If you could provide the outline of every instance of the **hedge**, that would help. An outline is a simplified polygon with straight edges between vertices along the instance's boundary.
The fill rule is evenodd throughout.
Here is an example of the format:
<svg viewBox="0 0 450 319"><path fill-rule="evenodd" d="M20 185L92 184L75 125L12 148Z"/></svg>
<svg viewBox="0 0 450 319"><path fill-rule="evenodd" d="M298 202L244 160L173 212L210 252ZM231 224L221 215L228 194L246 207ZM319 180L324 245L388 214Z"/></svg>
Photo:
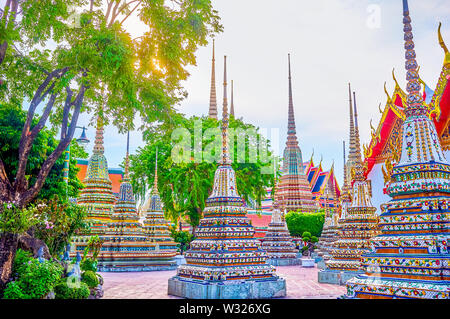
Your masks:
<svg viewBox="0 0 450 319"><path fill-rule="evenodd" d="M320 237L321 235L325 217L325 212L309 213L295 212L291 211L286 214L286 222L291 236L299 236L301 237L304 232L310 232L312 236Z"/></svg>

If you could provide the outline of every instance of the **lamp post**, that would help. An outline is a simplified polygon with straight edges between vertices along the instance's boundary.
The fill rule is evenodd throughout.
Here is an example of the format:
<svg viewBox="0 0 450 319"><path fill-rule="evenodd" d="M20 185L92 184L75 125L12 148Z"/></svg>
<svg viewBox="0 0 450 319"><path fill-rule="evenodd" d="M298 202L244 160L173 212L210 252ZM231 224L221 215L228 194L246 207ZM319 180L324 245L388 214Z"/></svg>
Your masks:
<svg viewBox="0 0 450 319"><path fill-rule="evenodd" d="M69 170L70 152L70 144L66 147L65 154L65 158L63 172L63 179L66 184L66 195L68 191ZM84 127L76 126L76 128L82 129L82 132L80 136L76 141L84 148L90 142L86 135L86 128Z"/></svg>

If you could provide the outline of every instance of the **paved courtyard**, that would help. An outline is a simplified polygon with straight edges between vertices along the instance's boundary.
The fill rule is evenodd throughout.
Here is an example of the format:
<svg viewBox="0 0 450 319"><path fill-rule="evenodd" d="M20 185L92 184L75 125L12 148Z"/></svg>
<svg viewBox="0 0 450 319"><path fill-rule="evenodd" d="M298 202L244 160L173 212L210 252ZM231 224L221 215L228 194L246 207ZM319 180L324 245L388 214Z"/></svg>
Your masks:
<svg viewBox="0 0 450 319"><path fill-rule="evenodd" d="M168 279L176 274L176 270L170 271L141 272L125 273L101 273L105 281L104 286L104 298L109 299L159 299L178 298L167 294ZM286 279L287 287L287 294L286 298L295 299L306 299L311 298L330 299L334 299L342 295L346 292L345 286L339 286L328 284L322 284L318 283L317 278L318 268L303 268L299 266L278 266L277 269L277 274Z"/></svg>

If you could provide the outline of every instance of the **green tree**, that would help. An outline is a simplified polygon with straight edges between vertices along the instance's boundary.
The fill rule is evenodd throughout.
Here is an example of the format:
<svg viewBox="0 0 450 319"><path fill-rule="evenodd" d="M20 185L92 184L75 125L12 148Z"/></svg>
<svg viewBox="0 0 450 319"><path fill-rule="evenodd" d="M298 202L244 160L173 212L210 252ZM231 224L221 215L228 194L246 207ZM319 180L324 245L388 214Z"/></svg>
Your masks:
<svg viewBox="0 0 450 319"><path fill-rule="evenodd" d="M185 250L186 251L188 246L194 238L194 236L187 231L177 231L175 227L174 228L170 228L171 234L171 236L177 244L178 242L181 256Z"/></svg>
<svg viewBox="0 0 450 319"><path fill-rule="evenodd" d="M188 77L187 67L196 63L195 52L199 45L207 45L207 37L222 30L217 12L213 9L209 0L166 1L162 0L124 1L117 0L107 1L62 1L64 0L20 1L7 2L8 8L14 5L17 13L13 25L2 28L0 43L6 41L8 49L0 66L0 73L4 78L0 91L0 103L13 102L22 105L29 101L28 112L19 143L18 166L14 176L6 170L0 158L0 201L15 201L20 206L24 206L37 196L53 165L71 142L80 112L91 112L95 118L101 117L105 125L110 121L122 131L134 128L133 121L136 115L144 119L144 126L157 120L167 119L172 113L172 106L187 95L179 83ZM26 176L29 155L37 136L49 120L60 133L59 142L43 163L33 184ZM143 24L141 36L133 38L123 25L131 16ZM42 107L42 114L37 114L38 107ZM32 125L35 117L39 119L36 125ZM2 18L8 19L5 13Z"/></svg>
<svg viewBox="0 0 450 319"><path fill-rule="evenodd" d="M314 244L318 242L318 238L316 236L312 236L310 232L305 231L305 232L302 233L302 241L303 241L305 245L302 249L302 253L304 253L306 252L309 257L311 253L315 248L316 248Z"/></svg>
<svg viewBox="0 0 450 319"><path fill-rule="evenodd" d="M158 148L158 187L167 217L175 222L184 215L188 216L189 222L194 228L198 224L205 206L205 202L212 190L217 163L204 161L205 158L197 158L193 150L196 144L200 145L202 150L207 150L210 145L218 145L218 147L210 147L211 159L218 159L222 151L221 143L220 122L206 117L196 117L186 118L178 114L170 123L166 123L147 131L144 136L148 145L138 149L136 154L131 156L131 165L130 169L133 187L137 196L144 197L149 185L153 185L154 177L156 151ZM238 152L238 144L234 138L234 160L232 166L236 173L237 187L240 195L247 203L252 197L259 205L266 194L266 187L273 184L272 162L266 162L258 154L256 163L250 163L251 153L248 149L257 149L258 141L269 142L259 134L257 128L238 119L230 118L230 128L246 131L250 129L256 132L257 142L251 137L245 137L245 152ZM188 134L187 146L191 147L186 156L187 161L177 162L172 154L179 139L171 137L175 130L183 127ZM194 134L195 128L199 129L199 123L201 123L202 140L197 141ZM205 136L207 130L213 133L215 129L219 136ZM238 154L242 157L242 163L238 162ZM271 153L266 156L270 159Z"/></svg>
<svg viewBox="0 0 450 319"><path fill-rule="evenodd" d="M89 112L95 118L99 117L104 124L111 122L122 131L134 128L133 121L136 116L140 116L146 126L157 120L167 120L173 114L173 106L187 95L180 83L188 77L187 67L196 64L195 52L199 46L207 44L208 37L222 30L217 12L213 9L210 0L145 0L139 1L105 0L39 0L8 0L0 18L0 106L9 103L26 107L27 113L19 141L17 169L13 174L5 168L4 157L0 153L0 202L14 202L21 209L37 197L54 165L72 140L80 113ZM30 154L40 133L51 122L55 133L59 132L58 142L47 156L34 176L28 176ZM12 234L4 233L0 239L0 287L9 279L16 243ZM142 35L133 38L123 24L132 17L142 25Z"/></svg>
<svg viewBox="0 0 450 319"><path fill-rule="evenodd" d="M21 134L20 132L26 120L26 112L16 105L8 104L0 105L0 138L0 152L6 171L14 175L18 167L18 160L17 156ZM73 152L69 164L69 181L67 186L63 178L64 157L58 158L51 170L41 190L36 199L49 199L55 195L62 199L66 197L66 188L68 185L68 193L69 197L77 197L79 191L83 186L77 175L79 169L76 165L76 161ZM26 173L27 178L33 183L46 157L51 153L58 142L54 137L54 133L51 129L44 128L37 136L29 155ZM80 154L80 147L74 139L70 145ZM38 119L34 119L34 125Z"/></svg>

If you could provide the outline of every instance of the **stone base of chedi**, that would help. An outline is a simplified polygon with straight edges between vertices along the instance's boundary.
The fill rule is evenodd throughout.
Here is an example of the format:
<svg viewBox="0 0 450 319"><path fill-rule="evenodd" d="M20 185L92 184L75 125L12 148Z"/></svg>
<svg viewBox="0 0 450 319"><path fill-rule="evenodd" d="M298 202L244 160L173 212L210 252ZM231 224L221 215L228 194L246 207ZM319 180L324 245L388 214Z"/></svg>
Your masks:
<svg viewBox="0 0 450 319"><path fill-rule="evenodd" d="M275 266L284 266L301 265L301 261L300 258L269 258L267 261L268 264Z"/></svg>
<svg viewBox="0 0 450 319"><path fill-rule="evenodd" d="M299 261L301 262L301 266L305 268L313 268L315 265L315 260L311 258L303 258Z"/></svg>
<svg viewBox="0 0 450 319"><path fill-rule="evenodd" d="M326 283L338 285L345 285L347 282L349 280L360 274L361 274L365 273L362 270L358 271L352 271L352 272L337 270L324 269L324 270L319 271L318 276L318 282L321 283Z"/></svg>
<svg viewBox="0 0 450 319"><path fill-rule="evenodd" d="M146 271L169 270L176 269L177 263L175 259L176 251L176 244L168 238L166 241L160 242L152 240L152 236L147 230L139 221L139 217L134 213L113 213L107 224L107 228L102 234L98 234L100 239L104 242L98 256L98 271L105 272L125 272ZM74 239L75 250L82 253L87 245L90 236L81 236Z"/></svg>
<svg viewBox="0 0 450 319"><path fill-rule="evenodd" d="M284 279L280 278L271 281L259 280L244 280L235 282L217 281L219 282L204 281L195 282L175 277L170 279L169 278L168 287L169 294L192 299L262 299L282 297L286 296L286 284Z"/></svg>

